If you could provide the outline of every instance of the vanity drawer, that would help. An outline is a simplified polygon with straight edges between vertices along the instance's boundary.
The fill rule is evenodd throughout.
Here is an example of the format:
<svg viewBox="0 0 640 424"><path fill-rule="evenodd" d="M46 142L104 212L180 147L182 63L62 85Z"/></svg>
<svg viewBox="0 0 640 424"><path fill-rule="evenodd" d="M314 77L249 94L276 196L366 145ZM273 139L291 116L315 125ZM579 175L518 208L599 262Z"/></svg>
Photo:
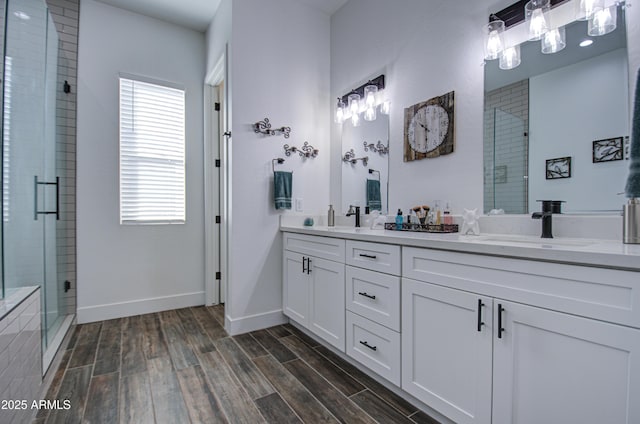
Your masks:
<svg viewBox="0 0 640 424"><path fill-rule="evenodd" d="M395 245L346 240L346 263L353 266L400 276L401 263L400 262L400 246Z"/></svg>
<svg viewBox="0 0 640 424"><path fill-rule="evenodd" d="M471 254L420 248L406 247L403 251L403 277L476 293L562 312L640 328L640 273L626 270L600 268L586 266Z"/></svg>
<svg viewBox="0 0 640 424"><path fill-rule="evenodd" d="M400 362L400 334L387 328L351 312L347 311L346 319L347 321L347 354L376 373L398 386L400 385L401 377Z"/></svg>
<svg viewBox="0 0 640 424"><path fill-rule="evenodd" d="M400 277L349 266L346 266L346 305L347 309L395 331L400 331Z"/></svg>
<svg viewBox="0 0 640 424"><path fill-rule="evenodd" d="M283 245L285 250L293 251L307 255L334 261L344 263L345 259L345 240L341 239L293 233L284 233L283 238Z"/></svg>

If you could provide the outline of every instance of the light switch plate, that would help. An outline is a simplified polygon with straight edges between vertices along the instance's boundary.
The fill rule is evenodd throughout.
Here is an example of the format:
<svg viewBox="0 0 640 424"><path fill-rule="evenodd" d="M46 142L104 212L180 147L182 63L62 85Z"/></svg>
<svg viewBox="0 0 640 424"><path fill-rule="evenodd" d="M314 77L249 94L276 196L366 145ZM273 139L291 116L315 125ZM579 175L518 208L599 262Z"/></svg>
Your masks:
<svg viewBox="0 0 640 424"><path fill-rule="evenodd" d="M295 210L298 212L302 212L303 210L303 199L301 198L296 198L295 201Z"/></svg>

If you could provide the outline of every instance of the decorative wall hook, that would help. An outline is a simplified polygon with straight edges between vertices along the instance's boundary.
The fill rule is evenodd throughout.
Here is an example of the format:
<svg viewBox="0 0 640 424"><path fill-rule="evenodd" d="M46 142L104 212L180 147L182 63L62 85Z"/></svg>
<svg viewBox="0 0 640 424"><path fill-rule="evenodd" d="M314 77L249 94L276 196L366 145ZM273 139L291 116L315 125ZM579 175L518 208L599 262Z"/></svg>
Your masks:
<svg viewBox="0 0 640 424"><path fill-rule="evenodd" d="M364 146L364 150L367 151L371 150L371 151L379 153L380 155L384 155L388 153L388 146L383 145L381 141L379 139L377 143L378 144L369 143L368 145L366 141L363 142Z"/></svg>
<svg viewBox="0 0 640 424"><path fill-rule="evenodd" d="M272 126L267 117L265 119L254 124L254 132L270 136L282 134L286 138L288 139L290 135L291 129L290 127L283 127L272 129Z"/></svg>
<svg viewBox="0 0 640 424"><path fill-rule="evenodd" d="M315 158L318 154L320 150L316 149L306 141L305 141L303 145L300 149L294 146L290 147L287 143L283 147L285 151L285 156L291 156L291 153L298 153L301 157L310 158L308 157Z"/></svg>
<svg viewBox="0 0 640 424"><path fill-rule="evenodd" d="M366 166L368 165L368 160L369 160L368 156L360 157L362 158L357 158L355 157L355 153L353 149L351 149L344 154L343 159L342 157L343 162L347 162L352 164L356 164L358 161L362 161L363 165Z"/></svg>

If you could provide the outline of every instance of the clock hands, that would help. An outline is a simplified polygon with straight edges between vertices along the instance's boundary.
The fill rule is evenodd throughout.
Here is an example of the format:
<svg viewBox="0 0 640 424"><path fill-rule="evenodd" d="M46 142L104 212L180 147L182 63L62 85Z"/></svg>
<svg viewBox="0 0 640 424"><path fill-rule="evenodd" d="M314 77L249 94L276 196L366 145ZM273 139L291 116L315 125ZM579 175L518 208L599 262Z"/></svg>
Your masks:
<svg viewBox="0 0 640 424"><path fill-rule="evenodd" d="M420 122L418 122L420 126L421 126L428 132L430 132L430 129L428 128Z"/></svg>

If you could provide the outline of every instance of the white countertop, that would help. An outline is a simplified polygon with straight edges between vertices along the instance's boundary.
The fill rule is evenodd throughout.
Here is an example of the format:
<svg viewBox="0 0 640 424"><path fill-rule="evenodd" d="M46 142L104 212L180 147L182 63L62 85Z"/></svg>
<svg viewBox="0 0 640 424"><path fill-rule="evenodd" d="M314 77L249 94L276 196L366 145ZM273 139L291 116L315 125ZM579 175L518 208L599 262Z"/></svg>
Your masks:
<svg viewBox="0 0 640 424"><path fill-rule="evenodd" d="M469 253L565 263L640 271L640 245L624 244L620 241L577 238L565 238L543 239L532 236L517 236L501 234L484 234L479 236L461 235L457 233L448 234L428 233L347 227L305 226L281 222L280 231L322 236L401 245Z"/></svg>

